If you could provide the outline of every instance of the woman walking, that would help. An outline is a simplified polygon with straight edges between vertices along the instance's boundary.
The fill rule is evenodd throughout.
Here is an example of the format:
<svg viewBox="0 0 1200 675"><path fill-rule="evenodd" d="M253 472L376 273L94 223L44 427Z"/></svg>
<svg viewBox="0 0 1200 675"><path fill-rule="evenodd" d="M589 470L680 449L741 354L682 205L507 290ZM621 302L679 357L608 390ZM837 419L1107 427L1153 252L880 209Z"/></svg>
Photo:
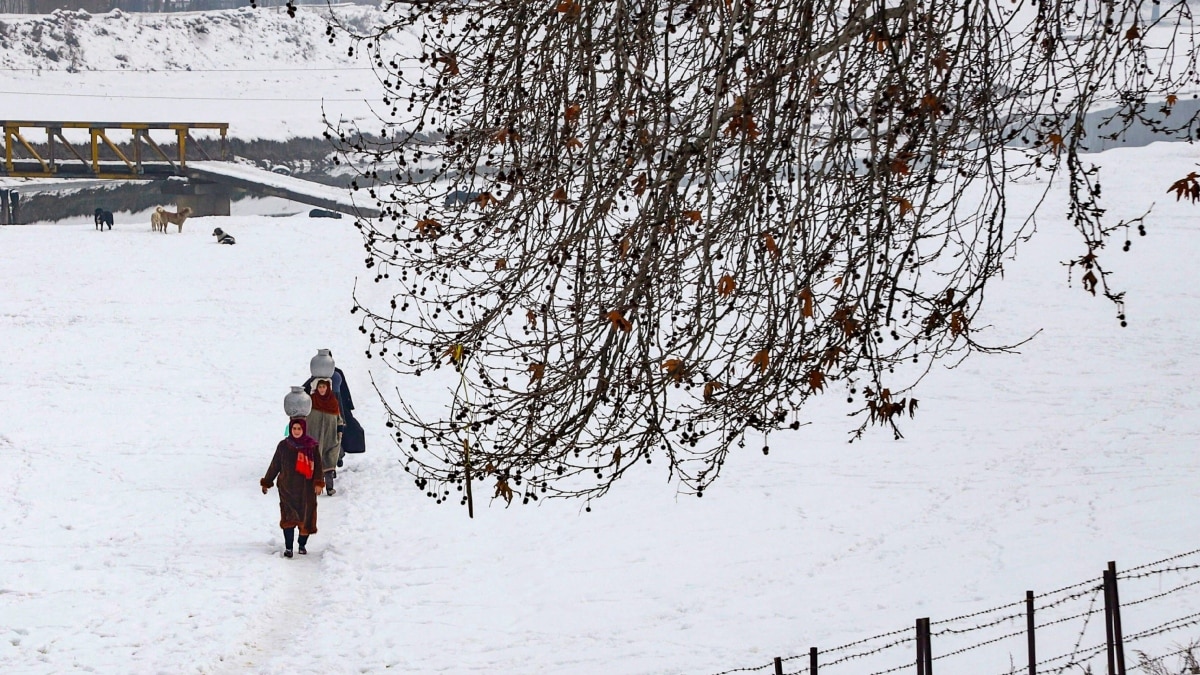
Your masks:
<svg viewBox="0 0 1200 675"><path fill-rule="evenodd" d="M317 532L317 495L325 486L322 460L317 441L306 434L307 424L303 417L297 417L290 420L288 437L279 442L268 470L260 482L264 496L277 480L280 505L280 526L283 530L285 543L284 557L293 558L294 529L299 528L299 554L306 554L306 544L309 536Z"/></svg>
<svg viewBox="0 0 1200 675"><path fill-rule="evenodd" d="M336 476L336 465L341 455L340 434L344 423L341 415L340 406L329 378L319 378L314 381L311 396L312 408L307 418L309 433L316 441L324 470L324 482L326 493L332 496L336 491L333 485L333 480Z"/></svg>

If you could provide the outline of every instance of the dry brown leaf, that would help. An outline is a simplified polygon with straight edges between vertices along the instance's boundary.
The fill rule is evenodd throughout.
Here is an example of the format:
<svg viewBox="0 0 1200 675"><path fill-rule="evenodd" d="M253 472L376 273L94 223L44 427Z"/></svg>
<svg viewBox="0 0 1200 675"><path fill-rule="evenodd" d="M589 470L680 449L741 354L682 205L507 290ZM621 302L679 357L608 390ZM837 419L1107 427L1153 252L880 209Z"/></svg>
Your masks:
<svg viewBox="0 0 1200 675"><path fill-rule="evenodd" d="M1096 288L1098 283L1098 279L1094 273L1095 272L1089 270L1081 279L1084 289L1094 295L1096 295Z"/></svg>
<svg viewBox="0 0 1200 675"><path fill-rule="evenodd" d="M762 349L752 358L751 363L752 366L757 366L760 372L764 372L767 370L769 363L769 354L767 349Z"/></svg>
<svg viewBox="0 0 1200 675"><path fill-rule="evenodd" d="M907 198L896 196L892 196L891 200L899 205L899 216L903 217L908 213L913 212L914 208L911 202Z"/></svg>
<svg viewBox="0 0 1200 675"><path fill-rule="evenodd" d="M493 498L499 497L504 499L507 504L511 504L514 496L513 491L505 479L501 478L497 482Z"/></svg>
<svg viewBox="0 0 1200 675"><path fill-rule="evenodd" d="M681 382L684 375L684 368L682 360L678 359L669 359L663 362L662 367L675 382Z"/></svg>
<svg viewBox="0 0 1200 675"><path fill-rule="evenodd" d="M606 314L606 318L611 324L611 328L614 330L620 330L627 333L631 331L631 324L619 310L612 310Z"/></svg>
<svg viewBox="0 0 1200 675"><path fill-rule="evenodd" d="M814 316L814 295L810 288L806 287L800 291L799 296L802 302L802 317L811 318Z"/></svg>
<svg viewBox="0 0 1200 675"><path fill-rule="evenodd" d="M1169 107L1173 107L1177 103L1178 99L1177 95L1171 94L1166 97L1166 105Z"/></svg>
<svg viewBox="0 0 1200 675"><path fill-rule="evenodd" d="M693 223L700 223L702 218L702 213L698 210L684 210L681 215L689 220Z"/></svg>
<svg viewBox="0 0 1200 675"><path fill-rule="evenodd" d="M641 196L645 191L648 181L648 177L646 172L641 172L634 180L632 185L633 191L636 196Z"/></svg>
<svg viewBox="0 0 1200 675"><path fill-rule="evenodd" d="M460 74L457 64L457 60L455 55L451 53L444 53L435 60L445 64L444 74L452 76Z"/></svg>
<svg viewBox="0 0 1200 675"><path fill-rule="evenodd" d="M483 192L475 198L477 203L480 208L485 208L491 205L497 204L498 200L489 192Z"/></svg>
<svg viewBox="0 0 1200 675"><path fill-rule="evenodd" d="M416 228L420 236L426 236L432 238L439 237L442 233L442 229L440 223L433 219L419 219L416 224Z"/></svg>
<svg viewBox="0 0 1200 675"><path fill-rule="evenodd" d="M736 288L736 283L733 277L729 274L725 274L720 279L717 285L717 290L720 295L727 298L733 293Z"/></svg>
<svg viewBox="0 0 1200 675"><path fill-rule="evenodd" d="M521 139L520 135L513 131L507 128L503 128L491 135L491 140L500 144L513 144L518 143Z"/></svg>
<svg viewBox="0 0 1200 675"><path fill-rule="evenodd" d="M1192 172L1183 178L1176 181L1169 187L1168 192L1175 192L1177 197L1177 201L1185 197L1189 198L1193 202L1200 200L1200 181L1196 180L1200 177L1200 173Z"/></svg>
<svg viewBox="0 0 1200 675"><path fill-rule="evenodd" d="M455 344L447 348L443 355L443 356L448 357L451 362L457 364L462 361L465 351L461 344Z"/></svg>
<svg viewBox="0 0 1200 675"><path fill-rule="evenodd" d="M716 390L720 389L723 385L719 382L711 381L705 384L703 391L703 398L705 402L711 402L711 401Z"/></svg>
<svg viewBox="0 0 1200 675"><path fill-rule="evenodd" d="M551 199L557 202L562 203L566 203L568 199L567 193L564 187L558 187L551 196Z"/></svg>
<svg viewBox="0 0 1200 675"><path fill-rule="evenodd" d="M1054 153L1057 156L1064 146L1064 140L1061 134L1055 133L1048 134L1048 143L1051 149Z"/></svg>
<svg viewBox="0 0 1200 675"><path fill-rule="evenodd" d="M825 380L825 375L820 369L813 369L808 374L807 378L810 390L814 392L823 391Z"/></svg>
<svg viewBox="0 0 1200 675"><path fill-rule="evenodd" d="M947 50L943 49L932 59L932 63L940 74L948 70L949 70L949 63L950 55Z"/></svg>
<svg viewBox="0 0 1200 675"><path fill-rule="evenodd" d="M770 254L777 259L781 256L781 252L774 239L770 233L764 233L764 244Z"/></svg>
<svg viewBox="0 0 1200 675"><path fill-rule="evenodd" d="M540 381L544 377L545 364L541 363L531 363L527 369L530 374L530 382Z"/></svg>
<svg viewBox="0 0 1200 675"><path fill-rule="evenodd" d="M921 109L935 117L940 116L941 112L941 105L939 100L933 93L929 93L921 98Z"/></svg>
<svg viewBox="0 0 1200 675"><path fill-rule="evenodd" d="M578 104L570 104L565 111L565 118L567 123L569 124L573 123L579 119L581 112L581 106Z"/></svg>
<svg viewBox="0 0 1200 675"><path fill-rule="evenodd" d="M966 331L966 326L967 324L965 314L960 310L956 310L951 315L950 328L952 335L956 337Z"/></svg>
<svg viewBox="0 0 1200 675"><path fill-rule="evenodd" d="M576 137L570 137L565 143L568 150L573 150L578 149L583 147L583 143Z"/></svg>
<svg viewBox="0 0 1200 675"><path fill-rule="evenodd" d="M507 258L500 258L495 261L494 268L496 270L503 270L507 268Z"/></svg>

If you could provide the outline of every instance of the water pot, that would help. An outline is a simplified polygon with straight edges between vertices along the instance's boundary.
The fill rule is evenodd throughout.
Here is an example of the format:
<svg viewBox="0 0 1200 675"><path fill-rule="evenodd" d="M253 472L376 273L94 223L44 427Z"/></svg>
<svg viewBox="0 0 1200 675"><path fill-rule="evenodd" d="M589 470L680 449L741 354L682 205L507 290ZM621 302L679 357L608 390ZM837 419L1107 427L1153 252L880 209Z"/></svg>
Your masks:
<svg viewBox="0 0 1200 675"><path fill-rule="evenodd" d="M312 401L310 396L299 386L292 386L290 392L285 396L284 403L285 412L289 418L300 417L305 417L311 412L312 406Z"/></svg>
<svg viewBox="0 0 1200 675"><path fill-rule="evenodd" d="M329 349L319 349L317 355L310 360L310 372L313 378L332 378L335 368L333 358Z"/></svg>

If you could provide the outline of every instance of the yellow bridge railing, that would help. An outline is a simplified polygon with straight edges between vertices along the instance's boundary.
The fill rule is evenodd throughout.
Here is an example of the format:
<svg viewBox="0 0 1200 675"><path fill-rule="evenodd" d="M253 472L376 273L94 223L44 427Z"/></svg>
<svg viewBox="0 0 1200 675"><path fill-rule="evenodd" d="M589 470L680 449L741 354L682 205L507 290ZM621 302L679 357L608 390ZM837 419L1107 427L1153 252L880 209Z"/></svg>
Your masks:
<svg viewBox="0 0 1200 675"><path fill-rule="evenodd" d="M114 123L71 121L19 121L5 120L0 122L4 133L4 175L18 177L84 177L122 179L156 177L146 175L147 164L144 160L143 145L158 155L145 153L160 178L162 173L181 174L186 167L190 150L194 150L192 159L228 159L227 123ZM190 132L199 129L220 131L219 149L210 155ZM63 129L85 129L89 131L90 147L83 153L64 136ZM151 135L151 131L174 132L175 152L168 155ZM128 131L133 135L126 154L108 135L114 131ZM41 154L26 137L27 130L39 129L45 132L46 140ZM106 147L119 161L101 160L102 147ZM165 161L170 171L158 171L164 168L157 157Z"/></svg>

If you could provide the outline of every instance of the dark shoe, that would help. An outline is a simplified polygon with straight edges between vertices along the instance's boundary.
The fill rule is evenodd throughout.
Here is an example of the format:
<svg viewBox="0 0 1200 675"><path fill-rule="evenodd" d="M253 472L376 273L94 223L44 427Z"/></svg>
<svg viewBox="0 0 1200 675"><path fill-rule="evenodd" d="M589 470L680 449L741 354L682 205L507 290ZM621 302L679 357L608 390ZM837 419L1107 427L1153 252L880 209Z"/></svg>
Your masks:
<svg viewBox="0 0 1200 675"><path fill-rule="evenodd" d="M306 549L303 545L298 548L298 553L301 555L306 555L307 553Z"/></svg>
<svg viewBox="0 0 1200 675"><path fill-rule="evenodd" d="M331 486L327 486L326 490L326 494L329 496L333 496L336 492L336 490Z"/></svg>
<svg viewBox="0 0 1200 675"><path fill-rule="evenodd" d="M337 467L339 468L343 467L343 460L339 458L336 464Z"/></svg>
<svg viewBox="0 0 1200 675"><path fill-rule="evenodd" d="M293 556L293 551L290 549L288 549L284 551L284 557L287 558L292 558Z"/></svg>

